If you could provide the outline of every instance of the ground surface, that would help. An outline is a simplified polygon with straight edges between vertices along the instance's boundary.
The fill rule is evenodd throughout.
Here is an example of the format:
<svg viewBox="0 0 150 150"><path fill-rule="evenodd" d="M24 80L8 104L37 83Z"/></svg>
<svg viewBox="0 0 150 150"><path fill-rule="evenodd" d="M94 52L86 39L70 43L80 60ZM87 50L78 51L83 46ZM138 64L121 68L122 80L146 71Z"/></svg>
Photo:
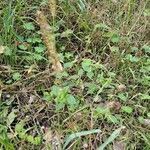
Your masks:
<svg viewBox="0 0 150 150"><path fill-rule="evenodd" d="M149 150L150 148L150 79L150 29L150 23L149 19L150 15L150 4L148 0L100 0L80 0L74 1L70 0L58 0L57 7L57 16L52 15L47 1L34 0L33 2L29 0L2 0L0 3L0 149L12 150L15 149L27 150L56 149L72 149L76 150L83 149L95 150L100 146L100 150L104 149L125 150ZM63 71L59 73L54 72L49 62L47 49L41 34L39 24L37 23L36 14L37 10L42 10L47 18L49 24L52 28L56 41L56 48L63 67ZM76 139L66 138L70 135L78 132Z"/></svg>

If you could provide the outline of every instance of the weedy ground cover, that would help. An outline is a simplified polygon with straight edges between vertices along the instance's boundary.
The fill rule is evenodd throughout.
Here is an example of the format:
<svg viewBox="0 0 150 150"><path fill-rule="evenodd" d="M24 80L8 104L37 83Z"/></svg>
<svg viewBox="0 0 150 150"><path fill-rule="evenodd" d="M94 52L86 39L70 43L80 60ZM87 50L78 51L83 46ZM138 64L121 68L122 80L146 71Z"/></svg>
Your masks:
<svg viewBox="0 0 150 150"><path fill-rule="evenodd" d="M106 149L112 149L116 150L131 149L147 150L150 149L150 88L150 32L149 28L150 24L150 2L147 0L126 0L122 1L116 0L78 0L74 1L70 0L60 0L56 1L52 0L36 0L32 1L26 0L2 0L0 3L0 149L12 150L15 149L72 149L76 150L81 149L101 150Z"/></svg>

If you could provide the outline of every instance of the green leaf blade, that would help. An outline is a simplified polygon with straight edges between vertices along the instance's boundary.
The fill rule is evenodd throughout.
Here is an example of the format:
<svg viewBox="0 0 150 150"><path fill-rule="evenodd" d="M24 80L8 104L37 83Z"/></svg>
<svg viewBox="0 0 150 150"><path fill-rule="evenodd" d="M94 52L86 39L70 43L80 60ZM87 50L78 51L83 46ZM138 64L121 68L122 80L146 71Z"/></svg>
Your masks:
<svg viewBox="0 0 150 150"><path fill-rule="evenodd" d="M65 143L63 147L64 150L65 150L67 146L70 142L76 138L80 138L78 137L89 135L90 134L99 133L102 131L99 129L92 129L94 130L84 131L83 131L76 133L71 134L67 139L66 137Z"/></svg>
<svg viewBox="0 0 150 150"><path fill-rule="evenodd" d="M121 131L121 130L125 128L124 126L121 127L115 130L105 142L96 150L104 150L105 147L116 139L119 135Z"/></svg>

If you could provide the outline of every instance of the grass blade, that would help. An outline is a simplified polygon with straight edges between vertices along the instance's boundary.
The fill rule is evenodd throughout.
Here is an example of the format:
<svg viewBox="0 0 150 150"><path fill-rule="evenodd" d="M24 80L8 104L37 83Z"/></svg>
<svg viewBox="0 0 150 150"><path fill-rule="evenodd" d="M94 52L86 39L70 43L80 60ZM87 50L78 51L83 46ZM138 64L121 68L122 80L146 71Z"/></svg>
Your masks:
<svg viewBox="0 0 150 150"><path fill-rule="evenodd" d="M81 11L84 11L86 7L86 2L83 0L79 0L78 5Z"/></svg>
<svg viewBox="0 0 150 150"><path fill-rule="evenodd" d="M86 136L87 135L101 132L101 130L99 129L92 129L94 130L84 131L83 131L76 133L71 134L70 136L66 138L65 143L63 147L64 150L70 142L76 138L78 138L82 136Z"/></svg>
<svg viewBox="0 0 150 150"><path fill-rule="evenodd" d="M113 141L114 141L114 139L118 137L121 131L121 130L125 128L124 126L121 127L115 130L105 142L96 150L104 150L104 149L107 145Z"/></svg>

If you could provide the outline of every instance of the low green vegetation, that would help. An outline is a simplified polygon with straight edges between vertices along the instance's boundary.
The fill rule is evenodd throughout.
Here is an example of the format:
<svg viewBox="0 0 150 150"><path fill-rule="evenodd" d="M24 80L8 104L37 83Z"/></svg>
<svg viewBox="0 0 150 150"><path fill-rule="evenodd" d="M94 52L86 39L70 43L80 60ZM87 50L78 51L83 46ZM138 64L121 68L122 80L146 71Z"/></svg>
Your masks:
<svg viewBox="0 0 150 150"><path fill-rule="evenodd" d="M125 149L130 150L134 149L145 150L150 150L150 69L150 32L149 28L150 24L150 2L147 0L126 0L122 1L116 0L78 0L74 1L70 0L57 0L57 14L55 18L50 14L48 0L34 0L34 2L26 0L2 0L0 3L0 149L4 150L23 149L51 149L72 149L76 150L81 149L97 149L101 150L106 149ZM57 73L53 71L48 55L46 46L41 35L40 28L35 15L37 10L43 11L54 34L56 41L56 48L63 67L63 71Z"/></svg>

